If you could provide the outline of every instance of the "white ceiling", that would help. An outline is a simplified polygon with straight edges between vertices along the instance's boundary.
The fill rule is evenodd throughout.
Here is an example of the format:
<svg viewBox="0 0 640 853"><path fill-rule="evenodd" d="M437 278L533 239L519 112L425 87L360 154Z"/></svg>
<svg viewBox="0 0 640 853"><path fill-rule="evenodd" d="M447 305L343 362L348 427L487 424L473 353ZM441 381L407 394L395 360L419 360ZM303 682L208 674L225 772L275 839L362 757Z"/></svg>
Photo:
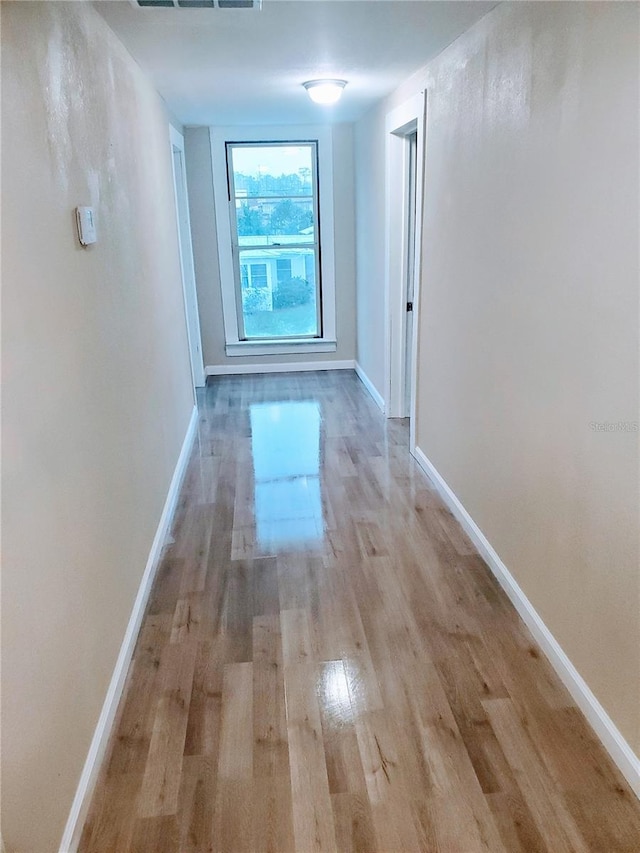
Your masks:
<svg viewBox="0 0 640 853"><path fill-rule="evenodd" d="M235 9L152 9L135 7L127 0L109 0L94 4L140 65L148 72L173 114L186 125L313 123L323 120L356 121L375 103L441 51L493 7L497 2L449 0L264 0L262 11ZM349 81L341 102L329 110L312 104L301 85L307 79L333 76Z"/></svg>

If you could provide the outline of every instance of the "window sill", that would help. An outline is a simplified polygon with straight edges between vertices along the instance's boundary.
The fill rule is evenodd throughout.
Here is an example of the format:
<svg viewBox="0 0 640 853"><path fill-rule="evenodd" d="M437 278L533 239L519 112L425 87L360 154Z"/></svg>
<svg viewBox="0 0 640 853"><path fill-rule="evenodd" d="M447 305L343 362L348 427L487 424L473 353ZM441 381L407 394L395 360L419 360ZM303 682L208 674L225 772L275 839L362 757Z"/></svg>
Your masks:
<svg viewBox="0 0 640 853"><path fill-rule="evenodd" d="M337 348L336 340L318 339L311 340L305 339L300 340L274 341L243 341L227 343L225 350L227 356L247 356L280 355L302 353L320 353L335 352Z"/></svg>

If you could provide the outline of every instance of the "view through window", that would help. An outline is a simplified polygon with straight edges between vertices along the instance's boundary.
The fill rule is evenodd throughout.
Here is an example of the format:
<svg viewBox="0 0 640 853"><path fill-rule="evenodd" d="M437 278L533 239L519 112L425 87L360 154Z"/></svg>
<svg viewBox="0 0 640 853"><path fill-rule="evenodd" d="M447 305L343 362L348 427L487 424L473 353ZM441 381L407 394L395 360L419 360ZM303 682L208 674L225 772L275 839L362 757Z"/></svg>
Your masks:
<svg viewBox="0 0 640 853"><path fill-rule="evenodd" d="M319 257L317 146L315 141L296 142L226 143L232 218L233 249L238 306L241 310L240 325L240 340L258 339L315 338L322 335Z"/></svg>

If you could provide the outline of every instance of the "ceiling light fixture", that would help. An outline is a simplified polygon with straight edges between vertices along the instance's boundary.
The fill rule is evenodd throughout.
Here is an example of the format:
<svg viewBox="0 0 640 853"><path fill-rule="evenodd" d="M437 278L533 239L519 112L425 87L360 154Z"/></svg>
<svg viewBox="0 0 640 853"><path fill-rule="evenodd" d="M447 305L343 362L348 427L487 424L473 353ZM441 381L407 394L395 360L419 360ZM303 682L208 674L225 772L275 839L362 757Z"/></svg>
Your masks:
<svg viewBox="0 0 640 853"><path fill-rule="evenodd" d="M322 105L333 105L339 100L346 85L347 81L336 79L319 79L305 82L303 85L312 101Z"/></svg>

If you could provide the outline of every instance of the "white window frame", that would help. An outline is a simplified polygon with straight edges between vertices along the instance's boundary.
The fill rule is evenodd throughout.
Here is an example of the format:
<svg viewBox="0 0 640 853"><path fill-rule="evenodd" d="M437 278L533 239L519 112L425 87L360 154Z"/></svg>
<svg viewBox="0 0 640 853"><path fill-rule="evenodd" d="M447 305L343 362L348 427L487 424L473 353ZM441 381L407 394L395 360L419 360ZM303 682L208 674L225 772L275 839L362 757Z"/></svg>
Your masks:
<svg viewBox="0 0 640 853"><path fill-rule="evenodd" d="M297 245L288 243L280 245L273 243L282 251L287 250L295 253L301 250L313 252L315 267L313 279L314 285L314 300L316 329L322 329L322 278L320 264L320 233L318 199L318 145L316 140L296 140L294 145L309 148L312 166L311 170L313 230L313 241L301 240ZM226 147L227 174L229 187L229 210L234 258L234 275L236 279L236 303L238 307L238 315L244 315L240 307L243 299L241 285L240 260L243 251L253 252L258 246L252 246L248 237L242 243L238 233L238 200L245 196L238 196L235 180L233 161L234 150L253 147L292 147L290 140L285 143L270 141L258 145L254 142L227 142ZM269 262L267 277L273 293L273 287L277 285L277 276L273 262ZM242 341L249 341L246 331L246 319L242 316L238 316L238 326L244 330ZM303 336L307 340L316 340L323 337L319 334L308 334ZM250 340L272 341L268 336L253 336ZM289 338L283 337L276 340L283 342ZM295 334L291 339L296 340Z"/></svg>
<svg viewBox="0 0 640 853"><path fill-rule="evenodd" d="M224 323L227 356L335 352L336 346L335 275L332 130L330 126L305 126L253 127L210 127L210 134L217 236ZM304 142L310 140L318 141L318 200L320 231L320 263L322 298L322 337L266 341L262 340L250 341L239 339L234 263L232 249L232 201L228 195L226 142Z"/></svg>

